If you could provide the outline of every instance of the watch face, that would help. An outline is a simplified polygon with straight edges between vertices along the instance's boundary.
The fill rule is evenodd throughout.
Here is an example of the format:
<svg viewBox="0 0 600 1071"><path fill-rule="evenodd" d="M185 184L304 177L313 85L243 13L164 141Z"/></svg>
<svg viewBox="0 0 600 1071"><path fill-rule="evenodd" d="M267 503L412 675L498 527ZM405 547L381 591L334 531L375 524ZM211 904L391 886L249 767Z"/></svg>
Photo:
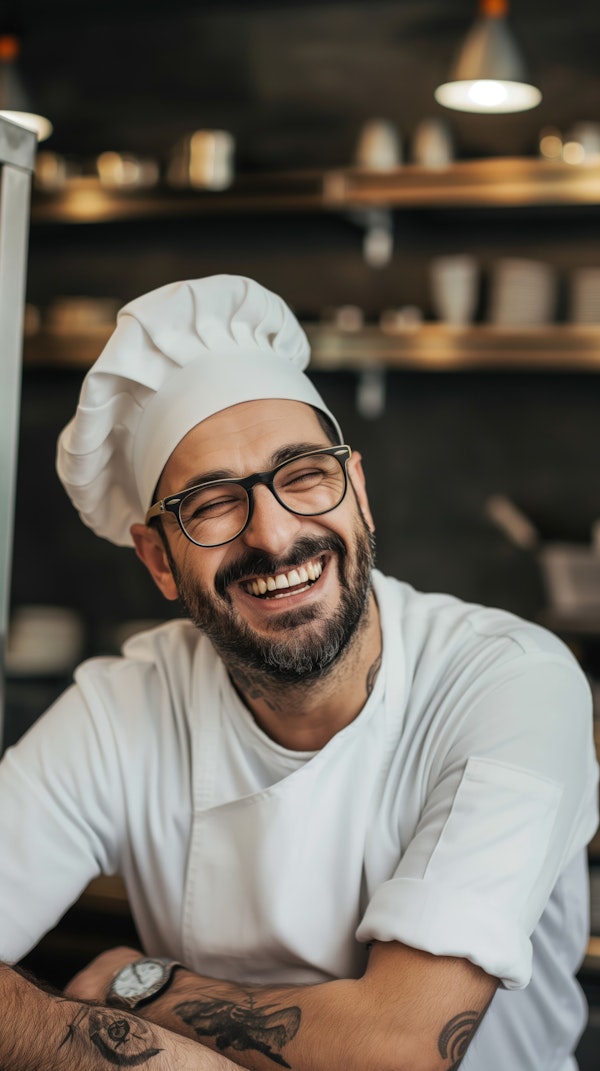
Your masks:
<svg viewBox="0 0 600 1071"><path fill-rule="evenodd" d="M135 998L152 990L161 984L165 976L165 966L160 962L149 958L132 963L123 968L115 980L113 986L114 991L123 998Z"/></svg>

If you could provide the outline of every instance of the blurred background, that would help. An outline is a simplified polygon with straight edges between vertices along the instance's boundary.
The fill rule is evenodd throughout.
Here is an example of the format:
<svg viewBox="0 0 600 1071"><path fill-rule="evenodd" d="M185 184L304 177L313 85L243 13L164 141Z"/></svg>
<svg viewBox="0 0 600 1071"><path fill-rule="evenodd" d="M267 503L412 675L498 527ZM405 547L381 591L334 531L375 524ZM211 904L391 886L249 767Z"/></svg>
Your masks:
<svg viewBox="0 0 600 1071"><path fill-rule="evenodd" d="M596 0L513 0L506 22L542 101L527 111L485 114L450 110L435 100L476 17L475 0L369 0L364 2L181 0L22 1L0 7L0 34L18 40L18 54L0 50L5 70L17 64L33 110L49 118L54 132L39 147L32 195L7 687L6 743L20 734L64 683L77 656L114 651L136 624L172 614L131 552L103 543L81 525L54 475L56 435L73 413L83 372L103 347L119 306L149 289L180 279L222 272L250 275L281 294L300 317L313 343L313 377L353 446L362 451L376 523L379 567L424 590L443 590L473 601L500 606L553 627L576 651L597 693L600 674L600 502L598 433L600 410L600 10ZM54 627L62 614L66 654L49 665L26 645L39 606Z"/></svg>
<svg viewBox="0 0 600 1071"><path fill-rule="evenodd" d="M508 23L543 99L537 108L514 114L469 114L445 109L433 99L476 15L474 0L300 3L103 0L86 2L24 0L4 6L6 27L19 34L19 65L34 109L49 117L55 130L39 147L30 232L21 450L12 603L68 603L84 616L87 648L95 651L116 622L169 612L128 552L115 551L82 529L53 473L55 434L71 416L83 371L100 350L120 304L168 281L224 271L247 274L281 293L305 323L314 343L314 376L353 444L364 451L378 529L380 567L426 589L441 589L536 617L548 604L537 547L512 544L488 516L487 499L500 493L529 516L543 541L589 542L600 506L597 476L598 348L594 317L600 321L598 223L600 219L600 158L592 151L570 164L560 155L584 127L600 153L600 8L591 1L513 2ZM191 143L202 130L226 133L224 173L215 179ZM545 159L539 146L546 138L554 153Z"/></svg>

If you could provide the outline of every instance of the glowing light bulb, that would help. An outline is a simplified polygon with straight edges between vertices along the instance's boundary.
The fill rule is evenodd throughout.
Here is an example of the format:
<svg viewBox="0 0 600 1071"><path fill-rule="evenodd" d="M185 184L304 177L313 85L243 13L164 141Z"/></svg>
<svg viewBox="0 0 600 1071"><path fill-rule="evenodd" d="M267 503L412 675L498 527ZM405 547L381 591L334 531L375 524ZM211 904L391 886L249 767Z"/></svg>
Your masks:
<svg viewBox="0 0 600 1071"><path fill-rule="evenodd" d="M500 81L490 80L481 80L473 82L468 91L468 98L476 104L483 107L496 107L506 101L508 94L506 87Z"/></svg>

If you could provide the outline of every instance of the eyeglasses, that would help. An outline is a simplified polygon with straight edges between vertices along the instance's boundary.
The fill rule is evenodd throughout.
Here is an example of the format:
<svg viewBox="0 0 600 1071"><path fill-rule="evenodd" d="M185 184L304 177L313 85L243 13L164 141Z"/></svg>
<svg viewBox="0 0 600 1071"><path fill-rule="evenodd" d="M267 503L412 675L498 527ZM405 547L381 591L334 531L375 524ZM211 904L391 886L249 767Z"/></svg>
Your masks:
<svg viewBox="0 0 600 1071"><path fill-rule="evenodd" d="M281 506L289 512L302 516L318 516L334 510L345 497L348 480L346 466L352 454L351 448L346 444L294 456L269 471L255 473L241 479L223 479L206 482L158 501L146 513L145 524L167 512L174 514L184 535L193 543L202 547L216 547L232 541L242 533L250 522L254 508L254 488L258 483L267 486Z"/></svg>

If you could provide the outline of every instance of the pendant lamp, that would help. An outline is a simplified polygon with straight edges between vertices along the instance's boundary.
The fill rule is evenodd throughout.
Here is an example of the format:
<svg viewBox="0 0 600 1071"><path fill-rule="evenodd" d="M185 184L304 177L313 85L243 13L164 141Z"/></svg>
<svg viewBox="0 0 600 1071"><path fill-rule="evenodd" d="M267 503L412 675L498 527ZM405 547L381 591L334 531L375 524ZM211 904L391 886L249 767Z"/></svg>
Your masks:
<svg viewBox="0 0 600 1071"><path fill-rule="evenodd" d="M48 119L31 111L31 107L18 66L18 59L20 51L20 41L14 33L0 33L0 115L35 132L39 141L45 140L52 133L53 127Z"/></svg>
<svg viewBox="0 0 600 1071"><path fill-rule="evenodd" d="M448 80L435 90L435 99L445 107L461 111L483 113L507 113L528 110L538 105L542 97L540 90L528 82L524 63L507 23L508 0L479 0L478 15L456 58Z"/></svg>

